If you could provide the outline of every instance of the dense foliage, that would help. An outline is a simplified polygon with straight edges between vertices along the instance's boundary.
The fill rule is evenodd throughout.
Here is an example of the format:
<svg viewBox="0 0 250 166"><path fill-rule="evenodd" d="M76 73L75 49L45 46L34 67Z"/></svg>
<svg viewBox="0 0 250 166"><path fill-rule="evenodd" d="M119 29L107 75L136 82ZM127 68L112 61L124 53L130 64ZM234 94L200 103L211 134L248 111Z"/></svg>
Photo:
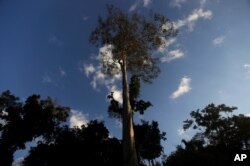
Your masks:
<svg viewBox="0 0 250 166"><path fill-rule="evenodd" d="M83 125L80 127L69 128L66 122L71 108L59 106L50 98L42 100L39 95L33 95L27 98L25 103L20 102L19 99L8 91L1 93L0 100L0 155L0 164L4 166L10 166L13 161L13 156L14 152L21 149L25 149L25 143L37 140L35 146L31 148L28 155L23 162L23 166L35 166L73 165L79 165L79 163L84 163L84 165L94 165L113 166L122 165L122 141L114 137L110 137L109 130L105 127L104 123L96 120L90 121L87 125ZM144 165L144 160L148 160L152 161L163 153L163 148L161 145L161 140L165 139L165 134L160 131L158 127L158 123L154 121L151 124L145 121L140 124L135 125L136 145L136 150L138 151L139 165ZM149 143L144 141L149 141Z"/></svg>
<svg viewBox="0 0 250 166"><path fill-rule="evenodd" d="M186 130L191 128L197 131L193 138L188 141L184 140L182 141L183 145L179 145L176 151L171 154L163 164L169 166L192 165L198 166L203 165L203 166L218 165L232 165L234 158L236 154L245 153L250 153L250 117L245 116L241 114L237 115L232 114L236 107L229 107L223 104L219 105L210 104L203 109L191 112L191 119L184 121L183 128ZM235 165L240 164L238 163L234 163Z"/></svg>

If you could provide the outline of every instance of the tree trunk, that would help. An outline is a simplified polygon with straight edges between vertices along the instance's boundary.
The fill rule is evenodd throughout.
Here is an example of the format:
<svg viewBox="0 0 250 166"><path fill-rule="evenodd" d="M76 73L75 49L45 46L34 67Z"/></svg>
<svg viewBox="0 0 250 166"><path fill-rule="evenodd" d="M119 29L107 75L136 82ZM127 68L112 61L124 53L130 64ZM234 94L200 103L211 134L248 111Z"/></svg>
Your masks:
<svg viewBox="0 0 250 166"><path fill-rule="evenodd" d="M123 127L123 166L138 166L136 151L135 146L134 132L133 125L133 114L131 108L129 96L129 88L127 78L127 71L126 66L127 68L126 61L126 56L124 56L123 59L123 64L121 65L122 75L123 96L123 114L122 112Z"/></svg>

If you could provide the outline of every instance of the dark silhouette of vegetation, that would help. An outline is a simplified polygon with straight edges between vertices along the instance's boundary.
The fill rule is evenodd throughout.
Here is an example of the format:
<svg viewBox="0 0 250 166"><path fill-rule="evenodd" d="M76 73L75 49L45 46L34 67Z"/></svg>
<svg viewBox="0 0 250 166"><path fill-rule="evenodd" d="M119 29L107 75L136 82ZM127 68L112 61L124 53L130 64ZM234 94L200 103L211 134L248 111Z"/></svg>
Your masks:
<svg viewBox="0 0 250 166"><path fill-rule="evenodd" d="M121 143L118 139L114 138L109 138L109 133L103 122L99 122L95 120L90 122L85 126L84 125L80 128L69 128L65 126L57 131L53 139L48 142L40 142L37 147L31 149L30 154L24 161L24 166L42 166L46 165L50 166L59 165L69 165L76 166L80 164L92 166L90 165L116 166L122 164L122 147Z"/></svg>
<svg viewBox="0 0 250 166"><path fill-rule="evenodd" d="M161 47L168 38L176 34L172 24L170 22L166 17L160 14L152 14L149 19L140 14L136 13L130 15L111 5L107 5L107 10L108 14L106 20L99 16L98 21L98 25L92 33L90 37L90 42L99 46L104 46L109 47L109 51L111 51L113 56L108 58L107 57L107 52L103 52L101 56L101 60L104 74L113 75L121 72L122 77L123 97L122 124L123 122L123 166L136 166L138 162L136 153L134 136L133 121L133 113L131 107L128 82L127 78L129 74L135 75L146 82L152 82L153 79L157 77L160 71L159 67L157 65L157 59L152 56L153 51ZM163 28L166 23L168 23L168 28Z"/></svg>
<svg viewBox="0 0 250 166"><path fill-rule="evenodd" d="M160 157L163 151L163 147L161 145L161 141L163 141L167 139L165 137L166 133L160 131L158 127L158 122L154 121L150 124L146 121L142 121L141 124L134 124L135 140L135 144L137 153L138 163L140 165L145 165L145 164L144 160L148 160L148 163L154 165L155 161L154 160L159 157ZM134 113L144 114L145 111L152 105L149 101L145 101L139 98L140 96L140 78L137 76L133 75L131 78L129 86L131 108L134 116ZM110 116L111 117L116 118L121 121L122 111L123 109L121 104L117 101L115 100L113 96L113 92L112 91L110 95L108 95L108 99L110 100L110 104L108 108L108 112Z"/></svg>
<svg viewBox="0 0 250 166"><path fill-rule="evenodd" d="M166 139L165 135L167 134L165 132L161 132L158 127L158 123L155 121L153 121L150 125L148 122L144 121L141 122L143 123L134 126L135 132L135 136L136 148L139 161L140 166L141 165L145 165L144 159L145 160L147 160L149 164L155 165L155 161L154 160L162 155L163 151L163 148L161 144L162 139L164 142Z"/></svg>
<svg viewBox="0 0 250 166"><path fill-rule="evenodd" d="M109 136L109 132L104 123L96 120L92 121L81 127L70 128L65 123L69 114L69 108L60 106L50 98L42 100L39 95L32 95L23 103L9 91L5 91L0 96L0 164L4 166L10 166L13 161L13 154L16 150L25 149L25 142L34 141L38 136L41 140L37 142L37 146L31 148L28 155L23 162L23 166L42 166L46 165L50 166L59 165L79 165L80 162L86 165L96 165L113 166L122 165L123 158L122 141L116 138ZM190 112L191 118L184 121L183 129L197 131L191 140L182 140L182 144L177 146L177 150L173 152L163 161L162 165L171 166L191 165L198 166L202 165L206 166L215 165L234 165L233 160L236 154L245 153L250 154L250 118L241 114L236 115L232 112L238 108L234 107L229 107L223 104L219 105L210 104L203 109ZM166 140L165 133L160 131L156 121L150 122L143 121L139 124L134 124L135 138L135 144L138 160L137 164L143 166L148 160L148 165L160 165L155 159L159 158L163 153L162 140ZM140 82L138 77L132 77L130 82L131 100L133 111L138 108L137 104L140 92ZM115 100L112 95L109 96L110 102L109 110L113 110L113 117L117 118L122 110L122 106ZM141 111L134 111L132 112L144 113L148 106L143 107L139 107ZM116 103L118 110L113 107L111 103ZM244 164L250 164L245 161Z"/></svg>
<svg viewBox="0 0 250 166"><path fill-rule="evenodd" d="M61 123L66 121L68 117L70 108L66 107L62 107L58 105L49 98L45 100L41 100L39 95L33 95L27 98L25 103L20 102L19 99L8 91L1 93L0 102L0 107L1 111L0 118L0 145L1 149L0 164L4 166L10 166L13 161L13 153L17 150L25 148L25 143L40 138L36 146L31 148L28 155L21 164L24 166L37 166L72 165L79 165L79 163L84 163L84 165L94 165L113 166L122 165L122 142L116 138L109 137L109 131L104 125L104 123L96 120L90 122L86 125L82 125L81 128L69 128L68 125ZM146 165L144 160L148 160L149 162L155 164L154 159L161 156L163 149L161 145L161 140L165 140L165 133L160 131L158 127L158 123L154 121L151 124L143 120L142 123L134 126L135 130L136 148L139 160L137 165Z"/></svg>
<svg viewBox="0 0 250 166"><path fill-rule="evenodd" d="M60 123L65 121L68 116L69 108L56 105L50 98L44 99L46 100L41 100L39 95L33 95L27 98L25 103L20 102L19 99L8 91L6 91L1 94L0 99L0 117L1 121L0 130L1 134L0 141L0 164L3 166L8 166L12 164L13 158L13 153L17 150L25 148L25 143L33 140L38 137L42 136L45 138L49 138L53 133L57 127L59 127Z"/></svg>
<svg viewBox="0 0 250 166"><path fill-rule="evenodd" d="M229 107L223 104L217 106L213 104L210 104L203 109L191 112L191 119L184 121L183 129L186 130L191 128L198 132L193 137L190 141L182 140L184 146L179 145L176 151L169 156L163 164L169 166L192 165L198 166L202 165L204 166L219 165L237 165L240 163L233 163L233 160L236 154L243 152L244 153L250 153L250 118L243 115L233 115L232 112L238 108L234 107ZM247 164L246 162L243 164Z"/></svg>

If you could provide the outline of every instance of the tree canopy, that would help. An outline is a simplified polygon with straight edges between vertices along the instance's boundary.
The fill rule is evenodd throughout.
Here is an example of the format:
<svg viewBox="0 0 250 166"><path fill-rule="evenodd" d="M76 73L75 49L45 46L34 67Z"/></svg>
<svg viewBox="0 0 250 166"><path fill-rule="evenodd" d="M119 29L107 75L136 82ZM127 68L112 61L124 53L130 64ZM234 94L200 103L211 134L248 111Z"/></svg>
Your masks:
<svg viewBox="0 0 250 166"><path fill-rule="evenodd" d="M179 145L176 151L171 154L166 160L165 165L172 166L172 165L176 166L185 164L186 165L202 165L206 166L215 165L232 165L235 154L242 153L250 153L250 117L245 116L241 114L239 115L234 115L233 111L237 109L236 107L229 107L224 104L218 105L210 104L201 110L192 111L190 114L192 118L185 121L183 127L186 130L191 128L197 131L193 138L189 141L183 140L182 142L184 146Z"/></svg>
<svg viewBox="0 0 250 166"><path fill-rule="evenodd" d="M69 112L69 108L60 106L56 104L49 98L42 100L39 95L33 95L27 98L24 104L18 100L20 99L9 92L11 91L6 91L1 94L0 99L0 117L1 121L0 129L1 133L0 142L0 161L1 165L11 165L13 158L13 153L17 150L25 148L25 143L34 139L40 136L47 138L49 138L54 131L60 124L61 122L65 122Z"/></svg>
<svg viewBox="0 0 250 166"><path fill-rule="evenodd" d="M59 106L50 98L42 100L39 95L33 95L27 98L25 102L20 102L18 98L9 91L6 91L1 94L0 101L1 114L0 115L0 133L0 150L1 154L0 159L0 164L4 166L10 166L13 161L13 156L14 152L21 149L25 149L25 143L32 141L39 137L39 141L31 148L27 157L25 157L22 163L23 166L42 166L46 165L50 166L59 165L79 165L79 163L83 163L86 165L97 165L116 166L122 164L122 141L114 137L111 137L108 130L102 121L92 120L88 124L77 127L71 128L65 122L67 119L71 108ZM144 165L146 159L151 162L162 154L163 148L161 145L161 140L165 140L165 133L160 131L158 127L158 123L154 121L151 123L144 121L140 124L135 125L136 150L138 153L139 165Z"/></svg>
<svg viewBox="0 0 250 166"><path fill-rule="evenodd" d="M144 16L138 13L129 14L122 11L118 8L112 5L107 5L107 18L99 17L98 20L98 25L92 33L90 37L90 42L94 44L99 47L106 46L109 48L109 52L103 52L102 54L101 61L103 65L103 70L105 73L113 75L114 73L121 72L121 66L125 63L127 68L132 74L140 77L143 81L150 82L156 77L157 77L160 71L159 67L157 65L158 60L153 55L154 51L160 47L164 46L165 42L171 37L176 36L176 31L171 21L161 14L151 12L151 14L147 17ZM107 54L112 52L112 56L107 59ZM124 61L126 57L126 63Z"/></svg>

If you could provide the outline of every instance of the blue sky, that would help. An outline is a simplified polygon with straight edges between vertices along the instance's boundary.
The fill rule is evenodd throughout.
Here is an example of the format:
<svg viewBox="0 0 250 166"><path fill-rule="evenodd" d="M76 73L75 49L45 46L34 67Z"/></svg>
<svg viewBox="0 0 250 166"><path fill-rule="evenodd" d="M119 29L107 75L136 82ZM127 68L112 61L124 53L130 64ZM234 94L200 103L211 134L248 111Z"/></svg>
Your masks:
<svg viewBox="0 0 250 166"><path fill-rule="evenodd" d="M59 101L61 105L69 106L74 110L71 120L72 124L80 124L88 120L96 118L104 120L112 135L121 137L121 129L118 122L108 117L106 112L108 104L106 96L110 90L115 91L119 99L120 87L119 81L115 78L108 78L100 74L97 59L100 49L93 46L88 42L89 35L97 25L97 15L105 16L105 7L107 3L115 5L130 13L136 11L147 14L151 10L164 14L173 21L175 26L179 31L178 36L166 42L169 45L156 52L161 58L160 66L162 73L151 85L143 85L141 95L143 99L151 101L154 106L142 117L138 117L135 119L158 120L161 130L167 132L167 140L164 144L166 154L173 150L182 138L190 138L189 134L181 130L183 120L188 119L190 111L202 108L212 102L217 104L224 103L230 106L235 106L239 108L236 113L250 114L250 104L249 100L250 88L250 36L249 32L250 22L250 0L229 0L225 1L217 0L118 0L87 1L79 0L27 0L23 1L13 0L0 0L0 92L9 89L23 100L30 95L36 93L44 97L50 96Z"/></svg>

